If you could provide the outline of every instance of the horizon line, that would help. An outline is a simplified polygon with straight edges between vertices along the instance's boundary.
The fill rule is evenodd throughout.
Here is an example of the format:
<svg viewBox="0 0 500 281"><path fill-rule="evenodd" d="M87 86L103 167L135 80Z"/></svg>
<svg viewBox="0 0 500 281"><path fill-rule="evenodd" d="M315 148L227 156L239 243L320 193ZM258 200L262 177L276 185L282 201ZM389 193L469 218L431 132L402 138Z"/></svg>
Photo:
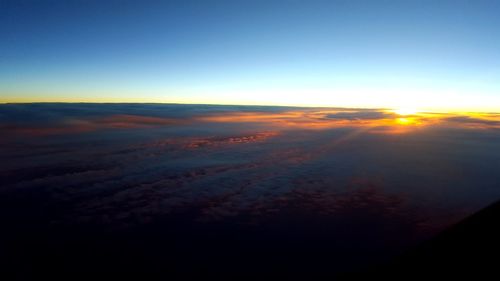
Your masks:
<svg viewBox="0 0 500 281"><path fill-rule="evenodd" d="M401 108L395 107L358 107L342 106L310 105L295 105L273 104L246 104L204 103L173 102L123 102L107 101L103 102L91 101L45 101L13 102L6 102L0 101L0 105L12 105L35 104L93 104L97 105L116 104L144 104L167 105L187 105L210 106L224 106L265 107L280 107L287 108L285 107L298 108L320 108L366 110L395 110ZM471 113L492 114L496 114L500 113L500 108L498 111L484 110L452 110L454 109L428 110L424 109L420 110L417 109L419 113Z"/></svg>

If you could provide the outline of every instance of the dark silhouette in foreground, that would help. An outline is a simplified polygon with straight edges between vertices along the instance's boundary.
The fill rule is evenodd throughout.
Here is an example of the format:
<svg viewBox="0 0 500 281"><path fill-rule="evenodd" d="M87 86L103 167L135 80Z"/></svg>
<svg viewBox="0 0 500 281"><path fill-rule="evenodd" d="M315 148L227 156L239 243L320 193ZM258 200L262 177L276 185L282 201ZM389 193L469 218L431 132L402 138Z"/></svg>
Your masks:
<svg viewBox="0 0 500 281"><path fill-rule="evenodd" d="M471 275L477 278L485 277L494 278L498 275L500 244L500 202L497 202L465 219L459 223L447 229L437 236L394 260L390 264L359 275L353 273L354 277L378 276L394 280L404 278L416 279L436 277L455 278L463 278Z"/></svg>
<svg viewBox="0 0 500 281"><path fill-rule="evenodd" d="M165 280L216 277L222 278L253 279L265 277L275 277L281 279L361 279L378 276L388 279L409 279L430 276L461 276L466 273L483 274L494 272L498 264L497 254L500 249L498 240L500 236L500 202L475 214L414 249L386 264L372 265L368 270L361 272L331 272L330 265L341 262L341 257L349 255L349 249L344 249L344 253L327 255L328 251L319 251L318 241L311 240L307 232L297 232L293 235L284 237L291 240L283 241L283 235L287 229L260 232L246 233L223 226L197 229L196 225L183 225L182 218L175 222L171 221L168 225L177 225L173 228L158 224L152 224L144 228L119 232L104 232L87 227L83 229L71 229L16 233L16 237L10 237L11 255L2 260L3 274L13 274L14 279L29 280L48 276L53 279L108 278L112 280L161 278Z"/></svg>

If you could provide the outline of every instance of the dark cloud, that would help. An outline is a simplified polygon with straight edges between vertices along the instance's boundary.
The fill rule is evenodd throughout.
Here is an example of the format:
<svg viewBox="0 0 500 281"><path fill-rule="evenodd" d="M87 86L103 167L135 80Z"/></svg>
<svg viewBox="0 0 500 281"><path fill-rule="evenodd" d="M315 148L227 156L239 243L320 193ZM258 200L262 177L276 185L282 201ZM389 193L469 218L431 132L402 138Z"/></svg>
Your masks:
<svg viewBox="0 0 500 281"><path fill-rule="evenodd" d="M498 120L491 120L482 118L478 118L467 116L455 116L453 117L449 117L445 118L446 121L451 122L465 124L475 124L493 126L500 126L500 121Z"/></svg>
<svg viewBox="0 0 500 281"><path fill-rule="evenodd" d="M286 107L258 106L247 107L243 106L198 105L170 104L104 104L82 103L78 104L64 103L36 103L32 104L5 104L0 106L0 123L51 123L58 122L69 119L82 119L104 117L114 115L128 115L145 116L155 118L189 118L202 115L218 113L258 111L259 112L283 112L291 109Z"/></svg>
<svg viewBox="0 0 500 281"><path fill-rule="evenodd" d="M394 118L394 114L381 111L357 111L353 112L345 112L331 113L326 115L325 118L330 119L352 120L370 120L377 119Z"/></svg>

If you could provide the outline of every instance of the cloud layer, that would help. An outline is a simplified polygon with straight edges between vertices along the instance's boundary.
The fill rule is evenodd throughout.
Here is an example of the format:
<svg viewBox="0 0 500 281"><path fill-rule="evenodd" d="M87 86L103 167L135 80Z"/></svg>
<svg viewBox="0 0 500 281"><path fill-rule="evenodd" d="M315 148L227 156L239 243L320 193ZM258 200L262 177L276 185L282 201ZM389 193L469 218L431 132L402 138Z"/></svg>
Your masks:
<svg viewBox="0 0 500 281"><path fill-rule="evenodd" d="M338 234L333 229L356 226L355 232L370 231L388 239L386 247L397 247L429 236L500 197L498 169L500 165L500 135L498 115L453 115L426 113L404 116L383 110L368 110L348 109L163 105L32 104L0 106L1 156L0 167L2 210L7 219L29 221L37 211L43 224L58 226L98 225L106 229L127 229L182 217L194 224L205 225L225 223L254 228L289 225L291 217L296 225L331 225L331 234L348 244L366 243L375 237L352 238Z"/></svg>

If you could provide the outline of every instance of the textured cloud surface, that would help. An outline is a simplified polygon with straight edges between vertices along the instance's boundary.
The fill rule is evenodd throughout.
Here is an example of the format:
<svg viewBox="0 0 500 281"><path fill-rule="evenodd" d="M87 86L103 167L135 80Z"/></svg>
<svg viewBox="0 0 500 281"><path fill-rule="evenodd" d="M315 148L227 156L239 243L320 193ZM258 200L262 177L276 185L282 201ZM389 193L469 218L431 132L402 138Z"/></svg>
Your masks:
<svg viewBox="0 0 500 281"><path fill-rule="evenodd" d="M363 249L379 249L380 253L419 241L432 235L469 214L500 198L499 178L500 156L500 128L498 115L451 115L427 113L403 116L383 110L177 105L110 104L30 104L24 105L1 105L0 110L0 166L2 215L5 220L62 227L91 225L113 230L126 229L181 219L195 225L228 224L253 229L281 226L302 225L312 230L319 224L329 237L346 245L365 245L355 253L363 255ZM373 248L372 239L378 239L381 248Z"/></svg>

